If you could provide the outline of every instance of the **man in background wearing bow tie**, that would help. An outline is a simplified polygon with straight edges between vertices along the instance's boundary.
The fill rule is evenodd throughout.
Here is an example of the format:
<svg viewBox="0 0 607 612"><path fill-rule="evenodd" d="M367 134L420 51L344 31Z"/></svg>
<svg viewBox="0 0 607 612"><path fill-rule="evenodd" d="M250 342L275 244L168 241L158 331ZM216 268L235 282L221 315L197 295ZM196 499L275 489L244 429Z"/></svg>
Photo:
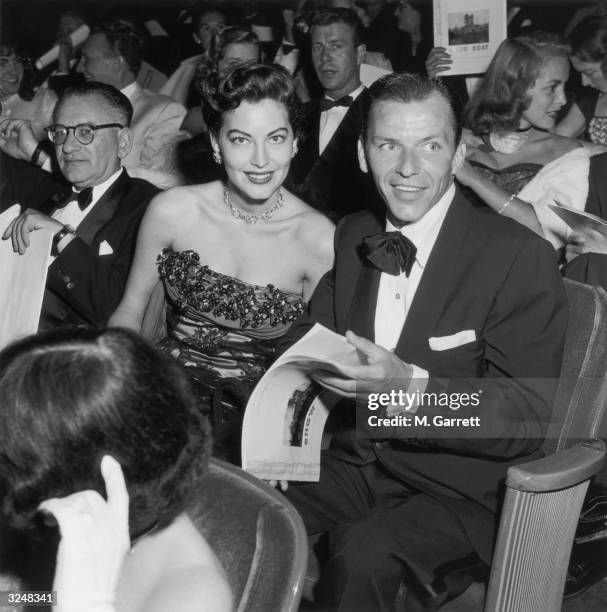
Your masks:
<svg viewBox="0 0 607 612"><path fill-rule="evenodd" d="M567 318L566 299L551 245L520 225L489 210L472 206L454 185L453 176L465 159L465 146L460 143L461 126L447 90L437 81L406 73L385 76L370 87L371 105L360 145L360 166L369 171L385 204L385 213L360 212L344 218L335 232L336 259L333 270L321 280L311 300L308 316L294 325L282 348L295 340L317 321L343 335L358 349L363 365L342 365L340 374L316 371L314 380L345 398L358 401L342 401L330 416L336 433L322 456L319 483L293 483L286 492L304 518L309 534L328 533L328 560L318 585L318 599L331 610L392 610L402 580L407 586L406 610L434 610L470 584L473 574L490 563L501 489L508 466L538 458L560 369ZM442 392L453 398L480 392L480 407L470 404L444 408L447 417L477 417L488 437L475 437L465 426L446 436L438 427L395 427L381 432L369 424L370 408L364 391L370 388L376 391ZM424 404L407 408L391 405L379 416L427 414Z"/></svg>
<svg viewBox="0 0 607 612"><path fill-rule="evenodd" d="M29 245L29 233L41 229L50 230L54 236L40 325L41 330L61 326L85 324L103 326L121 299L134 252L138 227L149 201L160 190L145 180L130 178L120 163L132 146L132 136L129 126L132 116L132 107L127 98L112 86L92 81L66 90L60 97L54 111L53 124L49 129L49 138L54 145L58 166L73 189L68 195L62 194L25 211L9 225L2 238L11 240L15 252L23 253ZM24 121L7 125L5 129L15 134L4 134L4 139L17 138L25 147L28 126ZM31 157L38 157L40 151L37 147Z"/></svg>
<svg viewBox="0 0 607 612"><path fill-rule="evenodd" d="M306 104L299 150L291 165L290 184L299 197L336 221L346 214L360 210L364 202L370 198L373 191L371 180L360 170L357 159L357 143L363 116L369 105L369 96L359 79L360 65L365 59L366 49L362 42L363 26L355 11L343 8L325 8L314 13L310 25L310 39L312 60L317 77L323 89L323 96Z"/></svg>

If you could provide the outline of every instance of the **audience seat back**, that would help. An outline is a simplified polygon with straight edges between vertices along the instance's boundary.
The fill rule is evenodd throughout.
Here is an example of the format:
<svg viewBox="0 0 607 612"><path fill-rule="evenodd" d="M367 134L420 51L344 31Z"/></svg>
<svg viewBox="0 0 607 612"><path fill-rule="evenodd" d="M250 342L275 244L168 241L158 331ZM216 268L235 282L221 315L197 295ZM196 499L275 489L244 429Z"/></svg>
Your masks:
<svg viewBox="0 0 607 612"><path fill-rule="evenodd" d="M237 467L216 459L212 459L206 479L201 503L190 511L191 518L214 550L225 570L231 585L235 603L235 609L239 612L296 612L300 603L308 555L306 532L299 514L286 498L268 485Z"/></svg>

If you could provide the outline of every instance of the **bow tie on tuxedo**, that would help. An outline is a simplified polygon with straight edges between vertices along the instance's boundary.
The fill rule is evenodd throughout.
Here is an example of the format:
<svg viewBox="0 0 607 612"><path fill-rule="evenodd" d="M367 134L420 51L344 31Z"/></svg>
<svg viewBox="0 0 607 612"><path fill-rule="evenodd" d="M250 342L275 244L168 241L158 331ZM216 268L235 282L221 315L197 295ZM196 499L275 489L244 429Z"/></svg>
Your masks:
<svg viewBox="0 0 607 612"><path fill-rule="evenodd" d="M394 276L398 276L404 271L408 278L414 262L417 250L414 244L399 231L377 233L363 238L363 250L368 260L376 267L382 271Z"/></svg>
<svg viewBox="0 0 607 612"><path fill-rule="evenodd" d="M89 187L78 192L74 191L69 192L65 197L66 198L57 205L57 210L65 207L71 202L76 201L78 204L78 206L81 211L88 207L92 201L92 196L93 188Z"/></svg>
<svg viewBox="0 0 607 612"><path fill-rule="evenodd" d="M325 111L338 106L348 107L352 106L354 100L353 100L352 96L348 95L337 100L333 100L328 98L322 98L320 101L320 107L321 113Z"/></svg>
<svg viewBox="0 0 607 612"><path fill-rule="evenodd" d="M72 198L75 198L81 211L83 210L88 206L89 206L92 201L93 191L93 187L89 187L77 192L72 193Z"/></svg>

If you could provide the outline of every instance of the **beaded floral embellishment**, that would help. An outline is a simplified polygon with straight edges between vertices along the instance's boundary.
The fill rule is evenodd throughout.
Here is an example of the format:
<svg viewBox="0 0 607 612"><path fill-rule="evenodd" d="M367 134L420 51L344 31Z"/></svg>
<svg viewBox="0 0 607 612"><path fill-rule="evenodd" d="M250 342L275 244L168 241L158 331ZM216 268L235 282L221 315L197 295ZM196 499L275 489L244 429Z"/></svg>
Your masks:
<svg viewBox="0 0 607 612"><path fill-rule="evenodd" d="M188 307L203 312L211 313L215 317L238 322L241 328L258 328L290 323L299 317L304 311L304 300L293 294L289 295L270 284L264 287L250 285L237 279L215 272L205 265L201 265L198 253L188 250L179 252L166 247L157 260L160 277L174 287L179 296L175 301L175 307L182 312Z"/></svg>

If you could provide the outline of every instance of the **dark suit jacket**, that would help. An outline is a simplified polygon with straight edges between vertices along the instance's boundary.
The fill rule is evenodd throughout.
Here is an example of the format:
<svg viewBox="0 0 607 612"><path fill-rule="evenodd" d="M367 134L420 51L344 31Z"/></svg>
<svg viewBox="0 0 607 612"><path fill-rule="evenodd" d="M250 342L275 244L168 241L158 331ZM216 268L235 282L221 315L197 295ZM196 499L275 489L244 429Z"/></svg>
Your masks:
<svg viewBox="0 0 607 612"><path fill-rule="evenodd" d="M302 200L337 221L345 215L361 209L361 202L372 202L376 196L371 177L360 169L357 151L357 145L362 126L363 116L371 102L366 88L356 99L344 117L330 141L320 157L318 143L320 120L320 99L314 100L305 106L305 117L299 144L299 150L292 162L287 184Z"/></svg>
<svg viewBox="0 0 607 612"><path fill-rule="evenodd" d="M63 325L89 324L102 327L117 306L122 296L133 257L139 224L149 202L160 190L145 180L130 178L124 170L83 220L76 232L77 237L68 244L49 267L41 320L41 329ZM41 212L51 215L57 203L51 200L40 207ZM107 243L113 252L109 254L99 254L101 243Z"/></svg>
<svg viewBox="0 0 607 612"><path fill-rule="evenodd" d="M357 406L359 431L345 425L334 439L330 451L348 462L361 464L378 459L399 480L442 500L460 517L478 554L489 563L501 487L508 466L541 455L539 449L550 414L555 382L545 385L515 379L558 378L567 321L566 299L551 245L518 224L485 209L475 208L458 192L448 211L424 271L395 351L402 360L425 368L430 376L427 391L472 392L483 389L482 411L462 407L451 415L459 417L478 415L487 423L504 424L502 438L410 438L411 431L401 427L396 439L374 443L364 435L369 412L364 405ZM307 316L296 323L282 345L295 341L316 321L341 334L348 330L374 340L374 318L380 274L358 251L363 237L384 229L385 221L365 211L345 218L336 231L336 258L333 270L323 277L312 298ZM447 350L431 350L428 338L452 335L463 330L475 330L476 340Z"/></svg>

